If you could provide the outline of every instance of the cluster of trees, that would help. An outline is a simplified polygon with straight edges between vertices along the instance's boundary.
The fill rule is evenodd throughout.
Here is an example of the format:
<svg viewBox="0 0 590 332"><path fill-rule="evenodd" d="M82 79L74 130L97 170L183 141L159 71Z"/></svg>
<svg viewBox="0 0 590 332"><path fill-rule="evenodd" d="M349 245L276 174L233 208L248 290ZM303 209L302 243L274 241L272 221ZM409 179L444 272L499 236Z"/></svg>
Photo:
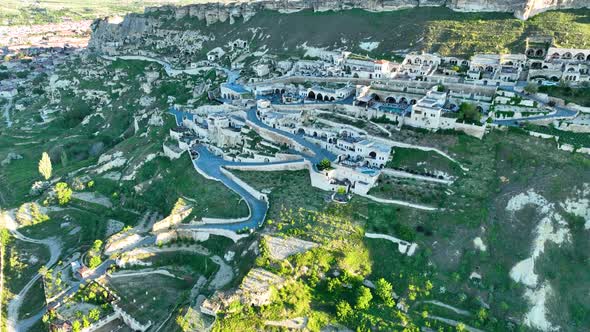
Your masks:
<svg viewBox="0 0 590 332"><path fill-rule="evenodd" d="M335 299L335 307L336 317L340 322L349 327L354 328L358 331L372 330L376 329L381 330L396 330L401 328L405 331L418 331L418 329L406 313L396 308L396 303L394 299L394 289L392 284L384 278L380 278L375 284L374 290L361 283L363 279L343 273L343 275L335 278L330 278L327 283L326 289L329 294L329 298ZM373 314L376 310L383 314L377 315Z"/></svg>
<svg viewBox="0 0 590 332"><path fill-rule="evenodd" d="M54 188L59 205L64 205L70 202L73 192L66 182L58 182L55 186Z"/></svg>
<svg viewBox="0 0 590 332"><path fill-rule="evenodd" d="M181 314L176 317L176 322L182 332L198 331L201 327L198 323L198 317L201 314L191 307L188 307L187 312L183 315Z"/></svg>
<svg viewBox="0 0 590 332"><path fill-rule="evenodd" d="M87 316L82 313L83 312L77 311L75 315L78 319L72 321L72 332L80 332L83 328L85 329L91 326L91 321L95 322L99 320L101 314L100 309L94 308L89 311Z"/></svg>
<svg viewBox="0 0 590 332"><path fill-rule="evenodd" d="M62 277L62 272L58 271L54 276L53 270L49 269L45 266L42 266L38 272L43 278L46 297L50 298L62 291L64 288Z"/></svg>
<svg viewBox="0 0 590 332"><path fill-rule="evenodd" d="M102 262L101 255L101 251L103 243L101 240L98 239L94 241L93 245L88 252L88 264L89 268L93 269L99 266Z"/></svg>
<svg viewBox="0 0 590 332"><path fill-rule="evenodd" d="M458 119L465 122L469 123L480 124L481 114L474 103L467 103L465 102L460 105L459 110L459 115Z"/></svg>

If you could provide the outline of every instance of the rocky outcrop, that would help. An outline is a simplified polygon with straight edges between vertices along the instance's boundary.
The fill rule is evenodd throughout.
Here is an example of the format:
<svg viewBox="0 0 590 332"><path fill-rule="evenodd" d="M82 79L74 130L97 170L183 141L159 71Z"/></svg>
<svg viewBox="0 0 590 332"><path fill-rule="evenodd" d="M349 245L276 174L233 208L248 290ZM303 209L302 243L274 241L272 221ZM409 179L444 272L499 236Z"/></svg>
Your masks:
<svg viewBox="0 0 590 332"><path fill-rule="evenodd" d="M176 58L189 57L202 51L204 43L217 39L214 31L205 28L210 25L219 22L230 24L249 21L256 13L264 11L277 11L283 13L291 13L304 10L323 11L334 10L363 9L369 11L392 11L406 8L444 6L456 11L473 12L509 12L522 19L526 19L541 12L553 9L590 8L590 0L238 0L234 2L214 2L220 0L208 0L208 2L183 6L166 6L146 8L145 14L128 14L123 21L119 18L108 18L95 21L92 26L92 37L88 45L90 49L105 54L116 54L128 46L136 45L134 54L153 55L165 53L171 55L170 61L174 62Z"/></svg>
<svg viewBox="0 0 590 332"><path fill-rule="evenodd" d="M557 9L571 9L590 8L590 1L586 0L526 0L521 8L517 9L514 13L516 17L525 20L535 15L545 11Z"/></svg>
<svg viewBox="0 0 590 332"><path fill-rule="evenodd" d="M220 22L228 22L233 23L235 19L241 17L247 20L260 10L273 10L287 13L301 10L310 9L315 11L342 10L355 8L373 11L388 11L414 7L445 6L455 11L486 12L496 11L501 12L512 12L517 18L526 19L543 11L555 9L590 8L590 1L586 0L242 0L237 2L223 3L212 0L211 2L178 7L169 6L148 8L145 12L154 13L172 11L177 19L189 16L204 20L209 24Z"/></svg>

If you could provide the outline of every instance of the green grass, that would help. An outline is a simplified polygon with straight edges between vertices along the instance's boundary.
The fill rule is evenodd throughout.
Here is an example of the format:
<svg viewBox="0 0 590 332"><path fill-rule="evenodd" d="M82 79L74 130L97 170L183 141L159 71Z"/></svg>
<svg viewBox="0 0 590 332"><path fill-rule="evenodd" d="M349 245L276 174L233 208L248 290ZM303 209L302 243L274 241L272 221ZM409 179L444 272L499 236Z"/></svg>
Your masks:
<svg viewBox="0 0 590 332"><path fill-rule="evenodd" d="M427 212L373 203L355 196L349 204L337 209L366 231L390 234L418 243L418 250L412 258L398 254L396 245L384 240L363 239L364 246L351 250L344 250L340 254L346 256L349 251L356 261L368 250L371 281L383 277L394 283L394 289L404 290L410 282L423 281L425 272L435 286L435 299L475 313L482 307L475 298L480 297L491 306L489 314L495 320L459 319L470 325L489 330L505 330L507 322L506 317L520 317L530 308L523 297L524 287L510 279L509 271L520 260L528 257L534 236L534 229L541 217L532 207L511 215L505 211L507 200L517 194L532 189L542 194L551 202L561 202L584 183L590 182L589 174L583 171L590 166L590 161L586 156L559 151L551 141L531 137L519 129L506 132L494 131L481 140L462 135L418 132L405 136L409 142L419 142L424 138L439 143L438 147L455 157L470 170L461 175L448 189L451 193L443 202L443 211ZM300 208L309 209L323 213L334 214L336 210L323 200L329 194L311 187L307 171L286 172L235 172L238 176L258 189L271 189L269 218L274 222L266 226L267 231L282 233L317 241L325 233L319 223L299 224L297 214ZM543 259L541 275L551 281L553 286L568 295L551 299L552 316L565 311L564 316L553 318L556 323L574 328L587 324L587 319L581 314L588 305L586 299L576 295L575 278L583 288L587 281L587 273L579 267L582 260L587 259L587 244L580 228L583 223L579 219L571 231L576 233L573 248L551 248ZM444 161L440 167L449 166L446 159L438 160L427 154L417 158L411 153L404 158L414 165L424 159L433 164ZM462 318L432 305L421 305L416 308L451 318ZM317 308L324 309L332 304L330 295L322 292L315 295ZM475 250L471 241L479 235L488 247L486 253ZM481 283L470 281L468 276L475 270L485 276ZM388 315L377 309L370 309L370 314L382 318ZM398 184L391 183L387 192L394 194ZM560 271L567 271L567 277Z"/></svg>
<svg viewBox="0 0 590 332"><path fill-rule="evenodd" d="M45 295L42 283L40 279L33 284L24 297L19 314L19 319L27 319L30 315L37 314L45 305Z"/></svg>
<svg viewBox="0 0 590 332"><path fill-rule="evenodd" d="M185 252L180 251L176 252L162 252L148 258L142 259L142 261L151 263L151 267L155 268L164 267L176 275L192 279L196 282L199 275L201 275L208 278L218 270L218 265L213 262L206 256ZM138 269L143 269L143 266L138 266Z"/></svg>
<svg viewBox="0 0 590 332"><path fill-rule="evenodd" d="M430 174L434 174L438 171L443 172L451 176L460 176L462 171L458 164L435 152L431 151L424 151L416 149L406 148L399 148L397 147L393 149L393 157L385 166L389 168L399 169L416 172L419 174L425 173Z"/></svg>
<svg viewBox="0 0 590 332"><path fill-rule="evenodd" d="M557 129L552 125L543 126L539 125L530 124L526 124L524 128L527 130L555 136L559 137L559 144L568 144L572 145L576 148L584 147L589 148L590 146L590 135L587 133L579 133L568 131L561 130Z"/></svg>
<svg viewBox="0 0 590 332"><path fill-rule="evenodd" d="M314 12L307 10L289 14L267 11L259 12L246 23L231 25L219 23L206 27L203 22L187 18L176 21L171 17L167 18L163 27L182 30L191 29L209 31L219 36L213 41L204 43L207 49L237 38L250 40L252 35L248 28L257 28L265 36L263 40L253 39L251 47L255 48L265 45L274 53L282 56L291 55L301 55L297 47L305 43L311 46L329 47L333 48L346 47L351 51L377 58L393 58L399 50L411 49L420 51L437 52L442 55L469 56L475 53L507 53L524 51L526 36L537 33L548 34L554 36L556 44L565 47L589 48L590 30L588 23L588 10L562 11L554 11L543 13L527 21L518 20L508 13L458 13L446 8L436 7L422 7L397 11L373 13L361 10ZM369 53L359 48L359 44L368 39L381 42L378 48ZM285 34L284 31L290 31L294 25L298 27L297 34ZM163 52L175 53L175 46ZM163 12L158 15L162 17L168 15Z"/></svg>
<svg viewBox="0 0 590 332"><path fill-rule="evenodd" d="M3 271L5 278L5 286L10 293L17 294L26 284L49 259L49 252L46 246L25 242L20 240L12 239L6 247L5 265ZM33 263L34 259L37 262Z"/></svg>
<svg viewBox="0 0 590 332"><path fill-rule="evenodd" d="M111 278L107 284L121 297L120 306L127 312L134 317L141 323L144 324L150 321L154 324L163 321L176 306L186 300L192 285L186 281L166 276L155 274L129 277ZM133 303L134 298L136 302Z"/></svg>
<svg viewBox="0 0 590 332"><path fill-rule="evenodd" d="M406 201L414 203L429 205L439 207L443 207L448 198L445 192L448 189L447 185L411 179L382 176L378 179L378 185L370 190L368 194L387 199L394 199Z"/></svg>
<svg viewBox="0 0 590 332"><path fill-rule="evenodd" d="M539 92L548 94L553 97L560 98L564 100L569 103L575 103L582 106L590 107L590 87L575 88L564 86L556 86L552 87L548 86L539 86Z"/></svg>
<svg viewBox="0 0 590 332"><path fill-rule="evenodd" d="M222 218L237 218L246 216L248 212L247 206L236 193L225 187L222 183L204 178L194 168L189 156L185 154L180 159L172 161L163 157L159 157L148 163L140 169L136 180L131 183L122 183L123 186L116 189L118 197L127 197L126 207L136 209L143 209L148 208L159 211L163 214L167 215L176 201L180 197L186 197L193 208L192 216L198 219L203 217ZM135 184L143 183L145 181L149 181L140 192L136 192L134 188ZM113 192L104 191L103 194L111 196Z"/></svg>

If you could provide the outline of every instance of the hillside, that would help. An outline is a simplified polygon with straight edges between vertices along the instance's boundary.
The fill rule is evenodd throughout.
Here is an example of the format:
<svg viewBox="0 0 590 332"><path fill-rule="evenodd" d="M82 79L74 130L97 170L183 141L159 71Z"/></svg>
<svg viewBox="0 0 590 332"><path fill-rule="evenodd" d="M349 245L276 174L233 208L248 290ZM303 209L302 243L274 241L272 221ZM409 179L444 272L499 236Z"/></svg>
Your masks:
<svg viewBox="0 0 590 332"><path fill-rule="evenodd" d="M439 53L445 55L467 56L477 52L523 52L526 37L538 33L554 36L556 44L565 47L590 48L590 10L546 12L526 21L519 20L506 13L457 13L445 8L418 8L389 12L372 13L360 10L315 12L309 10L285 15L274 11L265 11L257 13L244 22L237 18L234 24L217 22L208 25L205 19L200 19L196 16L185 16L178 18L174 10L165 8L143 15L129 14L121 24L114 25L103 19L94 24L90 46L100 51L107 42L118 41L123 45L122 50L133 54L138 48L160 56L176 55L179 62L203 59L208 50L236 39L253 40L251 48L286 56L303 54L302 45L318 47L340 48L386 58L413 50ZM369 52L360 46L371 42L378 46Z"/></svg>

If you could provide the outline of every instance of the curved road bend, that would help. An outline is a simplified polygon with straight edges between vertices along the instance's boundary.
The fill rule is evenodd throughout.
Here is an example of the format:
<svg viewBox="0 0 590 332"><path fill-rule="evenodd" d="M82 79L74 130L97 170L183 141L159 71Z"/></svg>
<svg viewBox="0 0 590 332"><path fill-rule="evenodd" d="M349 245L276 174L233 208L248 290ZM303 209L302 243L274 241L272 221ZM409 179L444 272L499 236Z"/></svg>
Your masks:
<svg viewBox="0 0 590 332"><path fill-rule="evenodd" d="M255 163L227 161L220 157L215 155L203 145L198 145L195 150L199 153L199 157L193 160L194 167L206 175L219 181L242 197L247 204L250 211L249 217L244 221L233 223L207 224L201 225L183 225L179 228L187 229L210 228L221 228L235 231L247 228L253 229L261 226L265 218L268 207L268 203L252 195L245 189L222 172L220 167L227 166L237 166L241 165L248 166L282 164L300 162L300 160L265 163ZM300 153L303 158L309 160L314 166L325 157L332 161L337 157L332 153L327 151L319 146L304 139L303 135L297 135L266 125L257 117L255 108L251 108L247 112L247 119L260 127L293 140L312 151L315 155L313 156ZM180 125L184 116L192 121L192 114L181 111L175 108L171 108L170 112L175 115L177 124Z"/></svg>
<svg viewBox="0 0 590 332"><path fill-rule="evenodd" d="M28 291L41 276L39 273L36 273L14 298L8 303L7 314L7 327L8 331L25 331L42 316L35 315L23 321L18 321L18 315L24 297ZM50 258L45 265L49 268L53 266L57 262L62 251L61 244L57 239L53 238L41 239L42 240L30 238L24 235L17 230L17 225L12 216L5 214L0 217L2 217L7 228L14 237L22 241L37 244L48 246L50 253Z"/></svg>
<svg viewBox="0 0 590 332"><path fill-rule="evenodd" d="M523 122L539 120L559 119L577 116L578 112L576 111L565 107L559 106L548 106L548 103L533 95L527 95L523 93L512 90L514 93L521 97L533 100L542 105L551 108L553 108L556 112L552 114L533 116L524 118L516 119L494 120L495 124L514 127L519 125L519 123Z"/></svg>
<svg viewBox="0 0 590 332"><path fill-rule="evenodd" d="M196 169L208 176L222 182L227 187L238 194L246 203L249 209L249 217L242 221L233 223L226 223L195 225L183 224L178 227L184 229L218 228L236 231L246 228L254 229L261 226L265 218L268 208L267 202L259 198L254 196L236 182L221 171L221 167L226 166L236 166L245 165L249 166L286 164L299 162L302 160L268 163L252 163L227 161L220 157L215 155L203 145L199 144L194 150L198 152L199 156L193 160L193 164Z"/></svg>
<svg viewBox="0 0 590 332"><path fill-rule="evenodd" d="M333 162L336 158L336 155L305 139L302 135L298 135L279 129L268 126L257 117L255 108L251 108L250 110L246 111L248 120L265 129L275 132L275 133L293 140L305 147L314 152L315 156L303 155L303 157L311 161L314 166L322 160L322 159L326 158Z"/></svg>

